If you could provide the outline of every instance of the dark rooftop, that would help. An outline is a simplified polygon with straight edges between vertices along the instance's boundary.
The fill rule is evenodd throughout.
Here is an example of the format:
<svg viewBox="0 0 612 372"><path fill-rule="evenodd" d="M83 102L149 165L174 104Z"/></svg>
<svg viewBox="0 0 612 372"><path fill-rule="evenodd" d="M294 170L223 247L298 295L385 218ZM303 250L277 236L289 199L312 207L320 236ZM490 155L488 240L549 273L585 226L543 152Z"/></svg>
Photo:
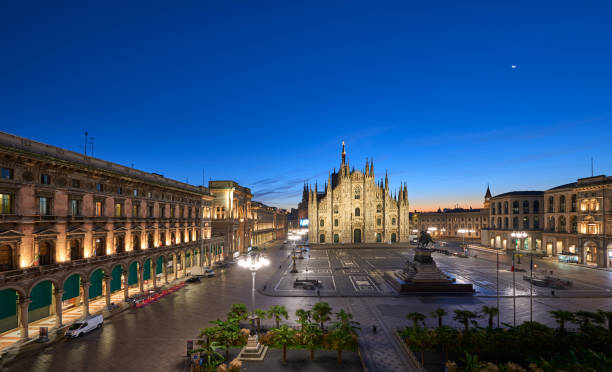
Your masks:
<svg viewBox="0 0 612 372"><path fill-rule="evenodd" d="M515 196L513 195L520 196L540 196L544 194L544 191L511 191L513 192L509 192L497 195L494 198L509 196Z"/></svg>

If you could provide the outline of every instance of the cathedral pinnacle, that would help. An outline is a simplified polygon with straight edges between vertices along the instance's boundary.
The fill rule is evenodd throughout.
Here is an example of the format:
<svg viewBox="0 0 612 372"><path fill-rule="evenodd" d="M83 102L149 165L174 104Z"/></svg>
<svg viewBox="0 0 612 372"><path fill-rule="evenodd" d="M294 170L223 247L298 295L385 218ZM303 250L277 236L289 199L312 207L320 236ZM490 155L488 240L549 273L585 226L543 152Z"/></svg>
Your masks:
<svg viewBox="0 0 612 372"><path fill-rule="evenodd" d="M342 158L342 163L344 166L345 162L346 153L345 150L345 144L343 140L342 143L342 154L341 152Z"/></svg>

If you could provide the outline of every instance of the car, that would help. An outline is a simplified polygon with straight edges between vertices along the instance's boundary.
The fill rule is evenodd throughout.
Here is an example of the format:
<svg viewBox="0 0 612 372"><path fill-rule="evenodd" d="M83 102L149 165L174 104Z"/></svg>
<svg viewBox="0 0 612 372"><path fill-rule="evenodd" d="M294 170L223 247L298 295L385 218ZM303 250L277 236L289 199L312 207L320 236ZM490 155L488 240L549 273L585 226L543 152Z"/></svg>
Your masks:
<svg viewBox="0 0 612 372"><path fill-rule="evenodd" d="M195 283L200 282L200 278L197 276L191 276L193 277L189 277L186 281L188 283Z"/></svg>
<svg viewBox="0 0 612 372"><path fill-rule="evenodd" d="M205 273L201 276L209 277L213 277L215 276L215 272L211 269L205 269L204 272Z"/></svg>
<svg viewBox="0 0 612 372"><path fill-rule="evenodd" d="M103 317L100 313L100 315L96 315L90 316L82 320L76 322L71 325L65 333L65 337L73 338L80 337L89 332L95 329L103 327Z"/></svg>

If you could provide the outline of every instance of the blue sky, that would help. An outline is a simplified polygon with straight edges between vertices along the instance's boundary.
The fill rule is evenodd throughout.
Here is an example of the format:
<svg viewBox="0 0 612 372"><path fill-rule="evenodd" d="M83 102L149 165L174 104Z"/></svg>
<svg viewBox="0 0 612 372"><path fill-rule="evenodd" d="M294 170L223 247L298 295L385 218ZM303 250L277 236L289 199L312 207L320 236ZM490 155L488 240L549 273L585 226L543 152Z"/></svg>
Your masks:
<svg viewBox="0 0 612 372"><path fill-rule="evenodd" d="M4 4L0 17L0 96L0 130L81 152L85 129L94 137L94 156L197 184L209 179L233 179L252 189L258 201L290 208L300 200L303 181L323 183L329 171L340 164L340 141L345 140L350 163L362 169L367 157L373 157L378 176L388 169L392 188L407 181L412 209L452 206L479 206L488 182L494 194L519 189L544 189L590 175L590 158L594 157L595 173L612 174L612 3L607 1L421 2L263 2L259 1L129 2L72 2L53 4L46 2L13 2Z"/></svg>

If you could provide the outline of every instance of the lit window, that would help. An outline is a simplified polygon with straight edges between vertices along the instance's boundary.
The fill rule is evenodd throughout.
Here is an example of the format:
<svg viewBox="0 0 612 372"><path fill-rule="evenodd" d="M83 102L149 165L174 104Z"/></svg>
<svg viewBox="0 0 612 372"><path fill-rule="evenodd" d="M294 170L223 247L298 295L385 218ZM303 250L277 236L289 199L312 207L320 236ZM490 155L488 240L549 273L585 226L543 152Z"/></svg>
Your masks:
<svg viewBox="0 0 612 372"><path fill-rule="evenodd" d="M0 213L5 214L12 214L13 208L13 198L11 194L0 194Z"/></svg>
<svg viewBox="0 0 612 372"><path fill-rule="evenodd" d="M121 217L122 215L122 204L120 203L115 203L115 216L117 217Z"/></svg>
<svg viewBox="0 0 612 372"><path fill-rule="evenodd" d="M104 185L100 183L97 183L96 186L96 190L99 192L103 192L104 190Z"/></svg>
<svg viewBox="0 0 612 372"><path fill-rule="evenodd" d="M100 201L96 201L95 204L95 216L99 217L102 216L102 202Z"/></svg>
<svg viewBox="0 0 612 372"><path fill-rule="evenodd" d="M79 200L70 200L69 203L70 215L73 216L79 216L80 214L80 205Z"/></svg>
<svg viewBox="0 0 612 372"><path fill-rule="evenodd" d="M51 213L51 199L46 197L40 197L39 200L39 211L40 215L50 215Z"/></svg>

